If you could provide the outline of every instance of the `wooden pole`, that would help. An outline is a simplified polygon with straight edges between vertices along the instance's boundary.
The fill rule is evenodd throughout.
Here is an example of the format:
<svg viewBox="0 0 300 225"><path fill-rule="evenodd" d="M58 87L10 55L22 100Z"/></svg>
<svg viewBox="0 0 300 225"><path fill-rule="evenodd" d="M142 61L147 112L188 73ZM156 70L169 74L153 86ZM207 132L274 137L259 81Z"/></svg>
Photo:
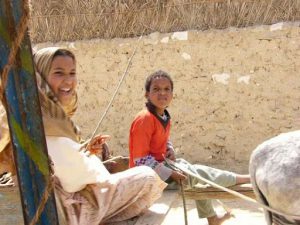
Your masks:
<svg viewBox="0 0 300 225"><path fill-rule="evenodd" d="M34 216L39 205L43 194L45 190L45 185L50 176L49 163L39 101L33 64L30 40L27 31L16 56L13 66L9 72L6 86L4 87L4 99L7 104L7 115L9 124L11 139L13 143L15 164L16 164L21 199L23 211L24 224L29 224ZM8 62L8 58L14 40L19 33L16 28L20 21L23 13L22 0L2 0L0 3L0 64L1 80L3 81L2 73L4 67ZM58 224L58 219L56 209L54 194L51 193L37 224L48 225L54 225Z"/></svg>

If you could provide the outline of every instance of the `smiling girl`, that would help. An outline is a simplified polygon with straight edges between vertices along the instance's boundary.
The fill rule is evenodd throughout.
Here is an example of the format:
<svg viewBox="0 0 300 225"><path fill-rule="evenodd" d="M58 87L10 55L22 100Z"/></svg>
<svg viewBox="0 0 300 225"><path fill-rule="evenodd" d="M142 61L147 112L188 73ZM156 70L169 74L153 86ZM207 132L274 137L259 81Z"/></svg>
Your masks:
<svg viewBox="0 0 300 225"><path fill-rule="evenodd" d="M77 94L76 89L77 85L76 64L75 56L71 51L61 48L51 47L38 50L34 55L34 60L38 86L42 115L47 145L48 153L52 162L51 166L54 172L54 177L55 195L60 200L56 202L63 207L58 207L61 211L62 224L77 225L102 225L107 222L111 222L122 221L136 216L148 208L157 199L161 196L162 192L166 185L157 175L154 171L147 167L135 168L114 174L110 174L98 157L91 153L93 151L101 151L102 145L107 137L102 135L96 136L88 146L83 146L80 142L81 138L77 127L70 118L77 109ZM1 140L4 135L0 135Z"/></svg>
<svg viewBox="0 0 300 225"><path fill-rule="evenodd" d="M67 51L58 51L53 60L51 66L48 77L47 76L47 81L51 87L53 92L61 103L63 105L69 104L72 100L75 93L75 89L77 84L77 79L76 72L75 59L72 54Z"/></svg>

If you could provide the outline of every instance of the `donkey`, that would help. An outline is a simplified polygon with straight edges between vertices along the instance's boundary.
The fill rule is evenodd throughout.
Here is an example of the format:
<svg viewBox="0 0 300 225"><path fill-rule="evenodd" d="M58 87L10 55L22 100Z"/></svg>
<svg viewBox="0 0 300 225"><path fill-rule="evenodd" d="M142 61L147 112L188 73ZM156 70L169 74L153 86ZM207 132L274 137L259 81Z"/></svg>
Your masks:
<svg viewBox="0 0 300 225"><path fill-rule="evenodd" d="M266 141L259 145L252 153L250 160L249 170L250 170L251 181L258 201L287 215L285 216L279 215L265 210L265 215L268 225L274 224L278 225L295 224L300 224L300 220L298 220L300 211L300 130L281 134ZM297 219L287 216L289 215L296 215Z"/></svg>

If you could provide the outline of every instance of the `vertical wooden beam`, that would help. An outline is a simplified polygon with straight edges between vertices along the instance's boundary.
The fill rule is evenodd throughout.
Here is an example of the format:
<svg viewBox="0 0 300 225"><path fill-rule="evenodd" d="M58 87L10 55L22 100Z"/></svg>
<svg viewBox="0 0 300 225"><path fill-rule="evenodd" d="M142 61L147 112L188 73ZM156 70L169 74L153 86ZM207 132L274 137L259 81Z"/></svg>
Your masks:
<svg viewBox="0 0 300 225"><path fill-rule="evenodd" d="M49 163L40 106L37 92L36 79L34 72L30 40L28 34L26 33L17 55L14 65L10 71L9 76L5 90L5 97L7 104L7 113L14 151L14 156L16 165L24 219L24 224L29 224L35 214L40 202L45 189L45 184L49 177ZM18 33L15 27L19 24L22 14L22 0L0 0L0 70L1 75L4 67L7 63L9 54L13 41ZM52 193L49 197L44 209L37 224L50 225L54 225L58 223L54 194Z"/></svg>

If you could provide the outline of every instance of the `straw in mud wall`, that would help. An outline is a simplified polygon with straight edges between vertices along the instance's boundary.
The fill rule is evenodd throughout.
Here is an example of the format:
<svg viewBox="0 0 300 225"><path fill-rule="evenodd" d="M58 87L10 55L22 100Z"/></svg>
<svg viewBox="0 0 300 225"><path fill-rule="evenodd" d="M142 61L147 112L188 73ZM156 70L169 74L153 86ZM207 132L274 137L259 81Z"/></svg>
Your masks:
<svg viewBox="0 0 300 225"><path fill-rule="evenodd" d="M66 0L59 1L55 0L32 0L31 22L30 27L31 38L34 43L47 42L70 41L97 38L104 38L109 39L117 37L121 38L138 36L142 34L147 34L158 31L158 32L165 33L186 30L204 30L212 28L221 29L229 27L242 27L254 25L269 24L275 23L281 21L295 21L300 19L300 0L143 0L139 1L129 0L92 0L88 1Z"/></svg>

